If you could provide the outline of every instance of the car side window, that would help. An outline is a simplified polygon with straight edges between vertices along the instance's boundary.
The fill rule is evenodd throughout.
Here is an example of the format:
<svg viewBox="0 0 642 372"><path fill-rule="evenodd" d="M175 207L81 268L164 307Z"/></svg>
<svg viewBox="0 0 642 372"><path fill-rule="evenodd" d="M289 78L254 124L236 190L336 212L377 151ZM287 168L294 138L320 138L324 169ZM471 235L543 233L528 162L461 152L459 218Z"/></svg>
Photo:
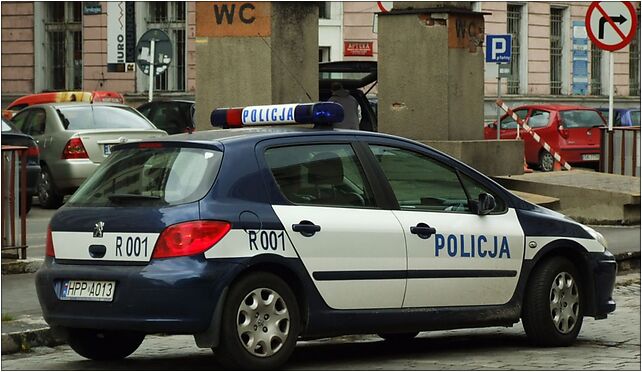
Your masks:
<svg viewBox="0 0 642 372"><path fill-rule="evenodd" d="M32 136L37 135L41 135L45 133L46 119L46 112L42 109L33 109L31 114L28 119L26 127L28 128L26 133Z"/></svg>
<svg viewBox="0 0 642 372"><path fill-rule="evenodd" d="M460 178L470 200L479 200L479 194L486 193L491 195L494 197L496 204L495 208L493 209L491 213L503 213L506 209L506 204L498 195L491 191L487 188L470 177L460 172Z"/></svg>
<svg viewBox="0 0 642 372"><path fill-rule="evenodd" d="M534 110L529 118L528 123L527 123L530 127L534 128L538 128L545 127L549 124L550 118L550 113L546 111L536 110Z"/></svg>
<svg viewBox="0 0 642 372"><path fill-rule="evenodd" d="M421 154L398 148L379 145L370 145L371 150L379 163L392 188L401 210L414 210L448 212L470 212L468 199L455 170L435 160Z"/></svg>
<svg viewBox="0 0 642 372"><path fill-rule="evenodd" d="M138 108L138 111L146 117L149 118L150 112L153 106L151 104L143 107Z"/></svg>
<svg viewBox="0 0 642 372"><path fill-rule="evenodd" d="M516 129L518 125L516 121L510 116L507 116L501 120L501 129ZM528 109L522 109L514 111L518 116L522 120L526 119L527 113L528 113Z"/></svg>
<svg viewBox="0 0 642 372"><path fill-rule="evenodd" d="M22 111L14 116L11 120L14 124L21 132L26 133L27 128L26 123L27 125L27 119L31 111L32 110L24 110L26 111Z"/></svg>
<svg viewBox="0 0 642 372"><path fill-rule="evenodd" d="M376 207L373 194L353 149L349 144L311 144L266 149L265 157L272 174L282 193L289 201L295 204L308 205L347 207Z"/></svg>

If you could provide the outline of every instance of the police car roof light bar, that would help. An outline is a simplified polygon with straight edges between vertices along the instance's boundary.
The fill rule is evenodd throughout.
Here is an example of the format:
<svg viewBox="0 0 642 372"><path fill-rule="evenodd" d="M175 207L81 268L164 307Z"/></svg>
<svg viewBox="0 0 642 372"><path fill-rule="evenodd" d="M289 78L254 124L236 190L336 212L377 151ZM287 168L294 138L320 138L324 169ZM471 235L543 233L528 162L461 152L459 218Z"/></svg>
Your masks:
<svg viewBox="0 0 642 372"><path fill-rule="evenodd" d="M243 108L233 108L217 109L213 111L210 118L212 126L224 128L236 128L246 126L275 125L278 124L304 124L327 125L334 123L341 122L344 116L343 107L339 104L332 102L316 102L318 103L300 104L290 104L255 106L251 106Z"/></svg>

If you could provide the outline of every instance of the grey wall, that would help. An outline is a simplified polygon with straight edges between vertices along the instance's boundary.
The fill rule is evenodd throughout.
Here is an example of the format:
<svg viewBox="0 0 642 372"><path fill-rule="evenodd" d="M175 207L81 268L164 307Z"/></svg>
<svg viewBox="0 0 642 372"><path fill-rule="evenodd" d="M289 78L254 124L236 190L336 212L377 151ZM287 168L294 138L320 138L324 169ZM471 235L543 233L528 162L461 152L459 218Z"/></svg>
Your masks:
<svg viewBox="0 0 642 372"><path fill-rule="evenodd" d="M392 13L379 17L379 62L378 67L379 95L379 130L417 140L483 140L483 90L484 68L481 48L458 48L450 46L458 36L454 31L455 18L461 16L452 14L420 13L396 14ZM465 17L476 17L483 28L483 16L470 14Z"/></svg>
<svg viewBox="0 0 642 372"><path fill-rule="evenodd" d="M478 140L476 141L422 141L423 143L452 156L483 173L489 176L510 175L519 175L523 174L523 160L524 148L523 141L519 140Z"/></svg>
<svg viewBox="0 0 642 372"><path fill-rule="evenodd" d="M379 48L378 65L378 95L379 99L378 110L379 131L419 140L448 140L448 75L445 69L448 63L447 42L448 36L445 22L441 25L427 26L420 24L416 14L385 16L378 17L379 21L378 44Z"/></svg>
<svg viewBox="0 0 642 372"><path fill-rule="evenodd" d="M318 7L312 3L307 4L278 2L273 2L271 14L271 35L262 37L219 37L197 38L196 49L196 78L197 82L196 103L196 130L211 130L210 115L212 110L219 107L237 107L241 106L308 101L304 89L311 95L313 100L318 99Z"/></svg>

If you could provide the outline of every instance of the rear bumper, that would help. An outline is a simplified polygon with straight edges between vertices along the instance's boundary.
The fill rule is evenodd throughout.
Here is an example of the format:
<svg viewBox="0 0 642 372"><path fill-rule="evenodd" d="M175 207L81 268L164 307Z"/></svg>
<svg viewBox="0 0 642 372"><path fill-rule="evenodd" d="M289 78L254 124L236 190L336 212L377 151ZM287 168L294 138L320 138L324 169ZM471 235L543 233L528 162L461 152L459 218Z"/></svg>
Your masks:
<svg viewBox="0 0 642 372"><path fill-rule="evenodd" d="M56 188L63 193L71 193L81 185L84 180L92 174L99 165L99 163L95 163L88 159L72 159L66 160L62 159L51 164L47 164L50 169Z"/></svg>
<svg viewBox="0 0 642 372"><path fill-rule="evenodd" d="M560 155L564 161L571 163L576 163L595 162L599 161L600 148L598 144L595 146L562 146L560 149ZM592 160L584 160L582 155L594 155L597 154L599 158Z"/></svg>
<svg viewBox="0 0 642 372"><path fill-rule="evenodd" d="M590 253L590 268L593 278L593 285L594 291L593 295L592 314L586 314L594 316L597 319L607 318L607 314L613 312L616 307L615 301L613 300L612 295L615 283L617 270L617 264L613 255L606 250L604 253Z"/></svg>
<svg viewBox="0 0 642 372"><path fill-rule="evenodd" d="M194 334L205 331L210 325L213 312L222 292L239 265L232 263L224 263L205 260L203 256L194 256L153 260L148 265L138 266L81 264L62 264L48 256L36 275L36 287L44 318L52 327L75 328L93 328L137 331L148 333ZM67 279L116 281L113 302L73 301L61 300L62 282Z"/></svg>

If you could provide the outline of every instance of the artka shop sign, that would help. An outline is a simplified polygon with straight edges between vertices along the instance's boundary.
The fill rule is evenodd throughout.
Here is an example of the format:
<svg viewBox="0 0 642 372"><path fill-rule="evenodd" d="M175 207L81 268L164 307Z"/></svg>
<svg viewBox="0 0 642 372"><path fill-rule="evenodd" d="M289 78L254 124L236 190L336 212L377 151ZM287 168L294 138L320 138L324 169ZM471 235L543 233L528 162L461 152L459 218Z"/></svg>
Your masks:
<svg viewBox="0 0 642 372"><path fill-rule="evenodd" d="M373 42L364 42L344 41L344 56L373 56Z"/></svg>

